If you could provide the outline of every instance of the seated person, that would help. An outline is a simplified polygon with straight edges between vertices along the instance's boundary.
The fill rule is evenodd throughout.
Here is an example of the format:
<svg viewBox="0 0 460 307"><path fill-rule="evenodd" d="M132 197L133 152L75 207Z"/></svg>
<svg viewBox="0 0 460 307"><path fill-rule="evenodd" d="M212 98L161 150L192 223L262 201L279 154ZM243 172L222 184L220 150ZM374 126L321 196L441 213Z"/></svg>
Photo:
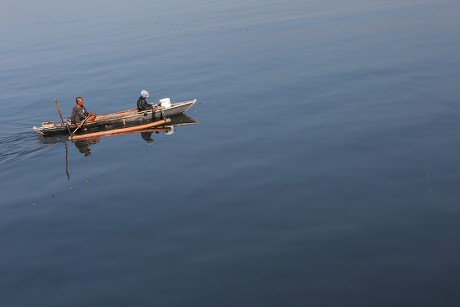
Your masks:
<svg viewBox="0 0 460 307"><path fill-rule="evenodd" d="M89 113L86 109L83 104L84 104L83 98L79 96L80 97L76 97L76 107L75 105L72 111L71 120L71 124L76 124L79 128L82 124L82 122L86 117L88 121L93 121L97 118L95 113Z"/></svg>
<svg viewBox="0 0 460 307"><path fill-rule="evenodd" d="M148 91L144 90L142 90L141 93L141 95L137 101L137 107L138 111L141 111L153 109L156 105L147 103L145 99L149 97L149 95Z"/></svg>

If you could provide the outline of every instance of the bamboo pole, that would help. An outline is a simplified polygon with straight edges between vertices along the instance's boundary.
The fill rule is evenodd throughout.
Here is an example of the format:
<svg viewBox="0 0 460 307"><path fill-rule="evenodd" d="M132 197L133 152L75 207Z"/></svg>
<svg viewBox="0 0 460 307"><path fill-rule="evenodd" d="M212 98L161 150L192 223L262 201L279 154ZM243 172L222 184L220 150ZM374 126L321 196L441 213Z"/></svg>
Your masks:
<svg viewBox="0 0 460 307"><path fill-rule="evenodd" d="M55 99L55 103L58 110L59 115L61 119L62 125L67 127L67 129L70 136L71 134L70 130L68 126L68 125L65 124L63 117L61 113L60 107L58 103L58 101L59 100Z"/></svg>
<svg viewBox="0 0 460 307"><path fill-rule="evenodd" d="M68 161L68 147L67 142L65 142L66 156L65 155L66 159L66 171L67 179L70 180L69 168Z"/></svg>

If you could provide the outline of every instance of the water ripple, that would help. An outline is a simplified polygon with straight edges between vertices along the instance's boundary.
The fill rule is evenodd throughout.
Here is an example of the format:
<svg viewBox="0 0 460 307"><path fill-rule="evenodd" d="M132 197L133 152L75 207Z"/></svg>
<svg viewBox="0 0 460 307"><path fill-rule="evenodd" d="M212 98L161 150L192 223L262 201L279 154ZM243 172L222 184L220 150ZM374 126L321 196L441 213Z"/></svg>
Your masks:
<svg viewBox="0 0 460 307"><path fill-rule="evenodd" d="M18 161L30 158L34 156L38 155L41 150L48 146L46 143L41 142L37 142L36 133L32 132L22 132L14 134L5 136L0 136L0 162L5 163Z"/></svg>

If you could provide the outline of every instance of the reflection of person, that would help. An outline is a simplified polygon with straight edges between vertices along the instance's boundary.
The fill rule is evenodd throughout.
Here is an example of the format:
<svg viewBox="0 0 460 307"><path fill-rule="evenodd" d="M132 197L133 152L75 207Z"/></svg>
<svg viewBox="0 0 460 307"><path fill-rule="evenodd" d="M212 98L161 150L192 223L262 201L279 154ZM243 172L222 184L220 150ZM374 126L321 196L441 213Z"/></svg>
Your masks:
<svg viewBox="0 0 460 307"><path fill-rule="evenodd" d="M74 143L76 147L79 151L85 155L85 157L92 155L89 147L89 143L85 141L75 141Z"/></svg>
<svg viewBox="0 0 460 307"><path fill-rule="evenodd" d="M81 126L81 122L87 117L88 117L87 121L93 121L97 118L95 113L89 113L86 109L83 104L84 104L83 98L79 96L80 97L76 97L76 107L75 105L72 111L71 120L71 124L75 124L80 127Z"/></svg>
<svg viewBox="0 0 460 307"><path fill-rule="evenodd" d="M87 157L91 155L91 151L89 147L89 145L98 143L100 141L97 139L90 139L88 140L84 140L76 141L74 142L75 146L79 151L79 152L83 153L85 157Z"/></svg>
<svg viewBox="0 0 460 307"><path fill-rule="evenodd" d="M147 143L151 144L155 141L151 138L152 132L141 132L141 136Z"/></svg>
<svg viewBox="0 0 460 307"><path fill-rule="evenodd" d="M137 107L138 111L142 111L152 109L155 107L155 106L156 105L147 103L146 98L150 97L148 91L144 90L142 90L141 93L141 95L137 101Z"/></svg>

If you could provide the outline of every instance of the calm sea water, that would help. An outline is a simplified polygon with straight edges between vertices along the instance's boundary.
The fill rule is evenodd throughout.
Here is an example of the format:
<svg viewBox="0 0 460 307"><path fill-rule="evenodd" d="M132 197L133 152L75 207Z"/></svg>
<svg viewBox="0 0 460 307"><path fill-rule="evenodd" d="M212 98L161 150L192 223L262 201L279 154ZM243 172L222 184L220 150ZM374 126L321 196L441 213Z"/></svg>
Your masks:
<svg viewBox="0 0 460 307"><path fill-rule="evenodd" d="M460 190L459 92L460 42L458 38L460 2L452 0L365 0L209 1L44 1L6 1L0 13L0 196L0 306L458 306ZM30 128L44 121L60 121L53 99L58 99L64 115L69 116L76 96L84 96L87 109L102 114L133 107L142 88L151 92L150 103L167 96L176 101L198 98L198 102L188 113L198 124L176 127L173 134L152 134L154 143L147 143L139 133L103 138L89 145L89 157L79 145L62 139L42 139Z"/></svg>

